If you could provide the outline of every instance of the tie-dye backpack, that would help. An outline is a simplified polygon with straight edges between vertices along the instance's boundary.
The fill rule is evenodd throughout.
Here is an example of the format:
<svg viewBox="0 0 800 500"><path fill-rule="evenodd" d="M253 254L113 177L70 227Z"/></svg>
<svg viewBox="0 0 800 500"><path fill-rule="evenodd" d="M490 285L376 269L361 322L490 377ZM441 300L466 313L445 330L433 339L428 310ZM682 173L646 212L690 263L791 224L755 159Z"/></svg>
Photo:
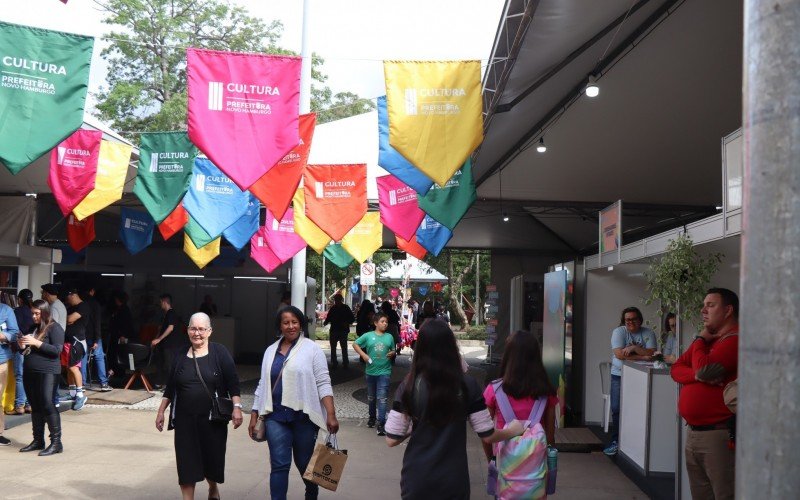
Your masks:
<svg viewBox="0 0 800 500"><path fill-rule="evenodd" d="M499 500L535 499L546 498L547 460L547 438L543 427L540 422L547 404L547 397L540 397L535 401L528 420L522 422L525 429L522 435L506 441L499 442L496 446L496 462L498 473L496 494ZM508 397L503 390L500 381L493 384L498 408L507 426L516 417Z"/></svg>

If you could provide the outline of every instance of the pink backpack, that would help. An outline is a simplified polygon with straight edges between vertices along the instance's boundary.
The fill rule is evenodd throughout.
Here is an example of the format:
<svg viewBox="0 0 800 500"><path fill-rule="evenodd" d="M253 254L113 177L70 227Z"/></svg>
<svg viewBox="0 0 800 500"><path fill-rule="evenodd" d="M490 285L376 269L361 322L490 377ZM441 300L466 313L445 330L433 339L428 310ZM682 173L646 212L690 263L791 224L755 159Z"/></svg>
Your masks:
<svg viewBox="0 0 800 500"><path fill-rule="evenodd" d="M495 451L498 474L496 492L497 498L502 500L523 499L537 499L546 497L547 462L547 438L543 427L540 422L547 404L547 397L540 397L535 401L528 419L522 423L525 429L522 435L497 443ZM508 397L503 390L501 381L493 384L498 408L507 426L516 417Z"/></svg>

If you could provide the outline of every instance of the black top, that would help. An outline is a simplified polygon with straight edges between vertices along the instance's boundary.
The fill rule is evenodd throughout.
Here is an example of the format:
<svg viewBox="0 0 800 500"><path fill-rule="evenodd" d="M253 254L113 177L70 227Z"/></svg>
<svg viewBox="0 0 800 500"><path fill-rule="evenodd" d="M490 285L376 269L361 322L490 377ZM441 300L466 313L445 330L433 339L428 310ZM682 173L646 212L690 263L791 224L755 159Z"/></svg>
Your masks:
<svg viewBox="0 0 800 500"><path fill-rule="evenodd" d="M138 337L133 327L133 320L131 312L127 305L122 305L111 316L109 326L112 344L117 343L120 337L123 337L127 338L129 342L138 342Z"/></svg>
<svg viewBox="0 0 800 500"><path fill-rule="evenodd" d="M58 323L53 322L48 328L42 341L43 343L40 348L31 347L29 352L25 357L23 368L23 374L28 373L48 373L61 374L60 357L65 337L64 331Z"/></svg>
<svg viewBox="0 0 800 500"><path fill-rule="evenodd" d="M98 339L102 339L101 322L102 318L101 305L95 298L90 296L82 302L89 307L90 313L86 328L86 338L88 346L91 347Z"/></svg>
<svg viewBox="0 0 800 500"><path fill-rule="evenodd" d="M464 374L463 387L467 396L462 398L463 406L462 411L450 423L438 428L424 419L413 421L412 433L403 458L401 478L402 499L427 499L431 498L454 499L470 499L468 466L466 447L466 422L469 415L486 409L481 389L472 377ZM415 406L421 407L414 413L425 416L428 397L428 386L424 379L418 378L414 395ZM404 381L398 388L394 399L393 410L403 413L410 413L403 407L402 396L406 386Z"/></svg>
<svg viewBox="0 0 800 500"><path fill-rule="evenodd" d="M349 333L349 329L355 318L350 307L344 304L335 304L328 310L324 324L330 324L331 325L330 329L331 333Z"/></svg>
<svg viewBox="0 0 800 500"><path fill-rule="evenodd" d="M176 413L182 415L199 415L208 414L211 409L211 401L199 378L192 357L184 356L184 361L175 373L176 407ZM209 387L209 391L214 391L208 382L214 378L214 369L210 366L209 355L196 358L201 374Z"/></svg>
<svg viewBox="0 0 800 500"><path fill-rule="evenodd" d="M187 337L183 333L179 325L180 322L177 314L174 309L170 308L164 315L161 326L160 333L162 335L171 324L173 326L173 330L161 343L165 349L174 350L184 347L188 348L190 344Z"/></svg>
<svg viewBox="0 0 800 500"><path fill-rule="evenodd" d="M224 345L211 342L209 346L209 353L206 357L209 373L203 373L205 382L212 394L216 392L220 396L227 397L240 396L239 380L233 359L231 355ZM184 395L180 390L177 373L181 372L181 377L187 377L191 374L196 374L192 358L186 355L185 350L176 353L171 372L164 391L164 397L175 403L172 408L171 418L173 418L178 407L182 408L184 404L176 402ZM209 397L203 391L205 398ZM204 367L201 363L201 372ZM197 414L203 413L199 410Z"/></svg>
<svg viewBox="0 0 800 500"><path fill-rule="evenodd" d="M66 326L66 340L71 341L73 338L79 340L86 340L86 338L89 320L91 319L91 307L84 301L75 306L71 306L67 307L67 312L68 316L77 312L81 317L73 323Z"/></svg>

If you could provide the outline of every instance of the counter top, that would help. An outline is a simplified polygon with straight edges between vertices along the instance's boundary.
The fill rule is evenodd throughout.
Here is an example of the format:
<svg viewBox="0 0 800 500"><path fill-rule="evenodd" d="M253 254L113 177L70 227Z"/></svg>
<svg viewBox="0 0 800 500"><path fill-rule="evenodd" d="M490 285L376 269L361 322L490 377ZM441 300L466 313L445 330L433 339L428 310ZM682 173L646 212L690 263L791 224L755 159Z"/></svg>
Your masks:
<svg viewBox="0 0 800 500"><path fill-rule="evenodd" d="M627 360L622 362L624 365L629 367L646 373L649 372L653 374L664 375L670 375L670 370L669 365L665 368L654 368L653 362L639 361L633 361Z"/></svg>

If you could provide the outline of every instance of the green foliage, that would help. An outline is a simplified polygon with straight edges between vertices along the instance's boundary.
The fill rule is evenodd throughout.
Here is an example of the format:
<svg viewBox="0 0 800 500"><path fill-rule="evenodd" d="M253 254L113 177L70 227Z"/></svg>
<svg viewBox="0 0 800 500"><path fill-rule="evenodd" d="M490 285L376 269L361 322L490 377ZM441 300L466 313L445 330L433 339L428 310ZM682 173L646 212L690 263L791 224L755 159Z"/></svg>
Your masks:
<svg viewBox="0 0 800 500"><path fill-rule="evenodd" d="M687 234L682 234L676 239L671 241L666 252L658 261L651 264L648 270L644 273L648 283L647 289L650 295L644 299L645 304L660 304L659 317L666 311L677 312L680 305L681 317L690 321L695 327L699 327L699 311L711 279L716 272L723 257L721 253L709 254L704 258L695 251L691 238Z"/></svg>
<svg viewBox="0 0 800 500"><path fill-rule="evenodd" d="M459 339L472 340L486 340L487 336L486 331L486 325L479 325L477 326L468 326L465 331L465 333L458 336Z"/></svg>
<svg viewBox="0 0 800 500"><path fill-rule="evenodd" d="M326 262L326 291L328 296L332 295L334 291L349 285L349 279L360 276L360 264L354 260L347 268L340 268L330 262ZM317 301L322 302L322 262L323 256L318 254L312 250L307 251L306 268L306 272L308 276L314 278L317 283ZM391 267L391 254L387 252L376 252L372 257L372 261L376 266L376 272L378 275Z"/></svg>
<svg viewBox="0 0 800 500"><path fill-rule="evenodd" d="M447 248L438 256L433 256L429 254L425 257L424 262L436 270L448 277L448 282L442 292L451 314L451 323L466 326L466 316L460 305L460 294L466 296L468 300L474 301L475 293L475 267L476 253L480 253L481 257L479 283L482 298L484 294L483 288L490 282L490 253L478 251L457 251Z"/></svg>
<svg viewBox="0 0 800 500"><path fill-rule="evenodd" d="M331 90L327 88L316 90L312 90L312 94L315 98L312 103L312 111L317 112L317 123L324 123L368 112L376 108L375 104L369 99L359 97L358 95L351 92L339 92L331 97Z"/></svg>

